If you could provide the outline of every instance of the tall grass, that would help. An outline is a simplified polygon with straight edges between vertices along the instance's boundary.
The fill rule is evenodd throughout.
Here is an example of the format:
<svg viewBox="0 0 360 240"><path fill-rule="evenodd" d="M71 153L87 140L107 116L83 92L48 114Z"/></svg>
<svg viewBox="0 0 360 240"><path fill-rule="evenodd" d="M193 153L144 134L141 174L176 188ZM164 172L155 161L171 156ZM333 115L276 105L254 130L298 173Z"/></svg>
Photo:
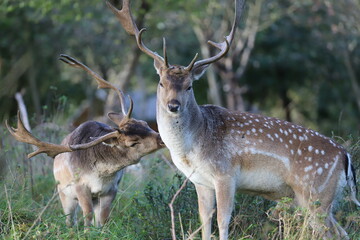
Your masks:
<svg viewBox="0 0 360 240"><path fill-rule="evenodd" d="M30 160L26 159L26 153L32 152L32 147L16 142L2 126L0 132L0 165L1 169L0 206L0 234L3 239L63 239L171 239L171 218L168 204L185 179L177 170L170 166L163 158L167 151L161 151L145 158L141 161L142 169L140 173L134 171L126 173L120 185L118 194L114 202L109 222L102 228L92 228L85 232L81 222L81 214L79 214L80 224L68 229L65 224L65 217L55 190L56 185L52 173L52 159L45 156L38 156ZM235 206L229 231L231 239L322 239L309 226L309 216L307 212L301 209L292 209L287 207L285 199L281 214L281 223L270 219L267 213L275 204L262 198L238 194L236 198ZM200 225L198 218L196 193L194 186L188 182L174 202L175 231L177 239L187 239ZM336 214L336 218L349 234L352 239L360 239L360 211L348 199L346 192L339 204L339 210ZM34 134L50 142L60 143L62 138L66 135L67 129L53 127L36 129ZM349 139L353 142L348 146L353 155L353 161L360 179L360 139ZM213 221L214 236L219 236L214 214ZM201 239L200 233L193 239Z"/></svg>

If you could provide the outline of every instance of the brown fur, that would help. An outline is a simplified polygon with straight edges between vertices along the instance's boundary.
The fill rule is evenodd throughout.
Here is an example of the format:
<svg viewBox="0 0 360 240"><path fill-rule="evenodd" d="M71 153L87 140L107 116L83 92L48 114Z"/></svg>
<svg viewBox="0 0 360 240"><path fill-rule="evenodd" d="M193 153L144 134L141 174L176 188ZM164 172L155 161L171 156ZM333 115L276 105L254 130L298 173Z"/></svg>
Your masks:
<svg viewBox="0 0 360 240"><path fill-rule="evenodd" d="M159 134L150 129L145 122L132 119L122 126L123 136L121 139L115 139L109 140L105 144L99 144L91 148L68 153L63 153L56 156L54 160L54 174L55 178L58 183L58 189L64 212L67 216L66 223L70 226L76 222L75 211L78 203L82 209L86 226L91 225L94 213L96 225L101 226L106 222L110 213L111 204L117 193L117 187L121 179L123 173L122 169L127 166L137 163L141 157L163 147ZM115 130L115 129L107 125L93 121L89 121L81 125L65 138L62 143L63 145L72 144L81 144L89 142L94 138L102 136ZM139 142L134 146L128 145L134 141Z"/></svg>

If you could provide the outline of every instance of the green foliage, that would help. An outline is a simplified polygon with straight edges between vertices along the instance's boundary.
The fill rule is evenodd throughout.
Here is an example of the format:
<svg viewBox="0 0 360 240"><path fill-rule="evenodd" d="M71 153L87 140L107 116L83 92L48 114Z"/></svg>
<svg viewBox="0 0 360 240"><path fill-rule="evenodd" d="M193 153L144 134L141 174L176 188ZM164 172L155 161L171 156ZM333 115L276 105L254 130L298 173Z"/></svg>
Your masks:
<svg viewBox="0 0 360 240"><path fill-rule="evenodd" d="M360 109L356 102L357 97L350 82L351 75L358 83L359 69L359 41L360 35L358 11L360 7L356 1L343 2L279 1L262 1L259 31L256 38L255 46L250 58L250 63L242 79L238 80L239 85L246 85L249 90L244 96L247 103L272 116L286 118L285 111L289 111L292 120L330 135L335 130L336 135L359 135L358 120L360 116ZM0 30L6 34L0 39L0 84L0 121L16 114L17 107L13 95L20 90L25 92L24 99L29 111L39 116L45 111L51 113L55 110L52 102L60 95L69 98L69 105L74 109L85 99L92 101L96 86L80 71L72 70L58 62L57 58L60 53L70 54L87 64L107 79L122 70L135 43L122 29L103 1L88 1L76 2L65 0L54 2L42 0L20 1L2 0L0 4ZM186 65L200 49L199 42L193 31L194 19L202 19L201 23L210 22L215 31L209 29L209 35L220 28L220 20L231 15L232 8L228 7L234 3L230 0L221 2L212 0L206 1L189 0L183 1L166 1L162 5L152 0L148 0L149 11L140 27L145 27L149 30L144 35L144 41L153 50L161 52L163 36L167 39L169 62ZM139 88L139 78L144 79L146 89L149 94L154 94L158 78L152 66L152 59L142 54L138 66L132 76L129 88ZM198 102L202 104L209 103L207 81L199 80L194 88ZM144 13L140 1L132 1L135 18ZM345 63L345 54L348 54L353 73L349 72L349 68ZM217 41L222 39L211 39Z"/></svg>
<svg viewBox="0 0 360 240"><path fill-rule="evenodd" d="M282 1L276 4L277 12L283 16L273 17L277 20L273 22L268 27L258 33L255 49L252 54L249 68L244 78L247 84L252 87L248 97L250 102L257 102L270 115L284 118L284 114L277 114L279 109L288 106L291 110L294 121L320 130L329 136L334 130L334 126L340 126L334 134L339 135L359 134L358 122L360 110L356 105L356 94L351 83L349 70L344 63L344 54L350 54L351 62L355 67L359 62L359 43L360 32L354 24L354 19L358 19L358 14L354 14L354 9L359 9L359 4L353 1L348 5L342 3L332 2L328 4L321 1L316 3L307 1L303 2L298 1L292 4L288 1ZM271 1L266 1L266 9L272 9L275 4ZM355 69L355 75L359 77L359 72ZM289 14L280 12L290 10ZM266 24L266 12L263 16Z"/></svg>

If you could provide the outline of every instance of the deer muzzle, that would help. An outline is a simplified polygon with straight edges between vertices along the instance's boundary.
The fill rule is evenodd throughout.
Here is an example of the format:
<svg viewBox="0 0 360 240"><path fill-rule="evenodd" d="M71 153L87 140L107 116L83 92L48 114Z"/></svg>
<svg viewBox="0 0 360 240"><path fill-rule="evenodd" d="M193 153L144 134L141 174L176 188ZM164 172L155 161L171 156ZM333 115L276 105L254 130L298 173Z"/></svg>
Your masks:
<svg viewBox="0 0 360 240"><path fill-rule="evenodd" d="M181 105L179 101L175 99L171 99L173 100L169 101L168 106L168 110L173 113L178 113L180 110Z"/></svg>
<svg viewBox="0 0 360 240"><path fill-rule="evenodd" d="M164 142L162 140L160 134L159 133L157 137L157 141L158 147L159 145L162 149L162 147L166 147Z"/></svg>

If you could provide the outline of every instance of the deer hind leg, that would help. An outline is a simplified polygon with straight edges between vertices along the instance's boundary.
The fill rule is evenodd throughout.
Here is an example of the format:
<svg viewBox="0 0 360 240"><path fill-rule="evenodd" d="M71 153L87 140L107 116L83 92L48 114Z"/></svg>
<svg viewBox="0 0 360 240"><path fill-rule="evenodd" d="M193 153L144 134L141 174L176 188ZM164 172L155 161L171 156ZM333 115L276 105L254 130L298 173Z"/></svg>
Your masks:
<svg viewBox="0 0 360 240"><path fill-rule="evenodd" d="M335 193L327 192L326 196L322 194L304 197L304 193L299 197L300 194L297 194L297 199L298 205L305 208L309 210L309 223L313 230L313 234L321 237L325 239L349 239L347 234L345 230L339 225L333 216L333 212L332 214ZM316 201L320 199L323 201ZM316 205L320 204L320 206Z"/></svg>
<svg viewBox="0 0 360 240"><path fill-rule="evenodd" d="M329 239L333 239L333 233L335 233L336 237L336 238L343 239L349 239L347 232L342 228L336 220L333 215L333 207L336 202L337 198L342 195L343 190L346 185L346 177L344 171L338 178L333 180L332 186L338 186L332 190L333 191L329 190L321 196L319 198L323 199L327 199L327 204L322 204L321 208L325 214L326 218L325 223L328 229L329 230L325 233L329 236Z"/></svg>
<svg viewBox="0 0 360 240"><path fill-rule="evenodd" d="M348 235L345 230L341 227L335 219L332 213L331 207L330 206L327 210L319 209L310 212L310 226L312 227L314 235L318 238L329 239L340 239L347 240L349 239Z"/></svg>
<svg viewBox="0 0 360 240"><path fill-rule="evenodd" d="M115 190L114 190L105 195L102 196L98 199L97 204L94 205L96 226L98 227L102 227L108 220L110 213L111 209L111 205L116 195L117 191Z"/></svg>
<svg viewBox="0 0 360 240"><path fill-rule="evenodd" d="M196 192L197 192L199 211L200 218L202 225L202 239L205 240L209 240L211 237L211 223L212 215L215 203L215 190L205 187L201 185L195 184Z"/></svg>
<svg viewBox="0 0 360 240"><path fill-rule="evenodd" d="M332 230L333 230L338 238L342 239L346 239L346 240L350 239L348 236L347 232L343 229L335 219L333 216L334 215L330 212L327 217L326 222L327 227L328 225L329 231ZM331 233L329 233L329 239L333 239L333 237Z"/></svg>
<svg viewBox="0 0 360 240"><path fill-rule="evenodd" d="M228 239L228 230L231 217L231 214L233 210L233 206L235 193L235 183L230 179L222 179L216 183L215 189L216 193L217 209L217 219L219 230L219 238L220 240L224 240Z"/></svg>
<svg viewBox="0 0 360 240"><path fill-rule="evenodd" d="M66 225L69 227L74 226L72 225L76 224L76 210L78 206L78 201L72 197L67 196L66 194L61 191L59 186L58 185L58 190L60 199L63 209L64 213L66 216Z"/></svg>
<svg viewBox="0 0 360 240"><path fill-rule="evenodd" d="M84 220L84 226L90 226L92 225L93 213L93 206L92 197L90 189L83 185L78 185L75 187L77 196L79 203L80 206L83 212Z"/></svg>

